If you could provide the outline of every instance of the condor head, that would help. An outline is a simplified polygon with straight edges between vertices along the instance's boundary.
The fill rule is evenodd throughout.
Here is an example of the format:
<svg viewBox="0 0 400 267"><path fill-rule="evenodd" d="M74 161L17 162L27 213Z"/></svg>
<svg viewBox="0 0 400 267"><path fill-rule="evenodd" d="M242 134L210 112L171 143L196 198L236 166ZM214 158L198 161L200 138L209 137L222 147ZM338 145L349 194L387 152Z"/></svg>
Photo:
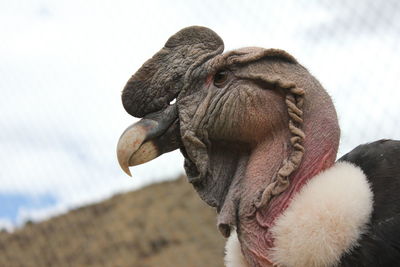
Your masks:
<svg viewBox="0 0 400 267"><path fill-rule="evenodd" d="M260 252L272 246L268 229L275 219L287 206L292 196L309 177L332 165L335 159L339 140L339 131L335 110L329 96L314 77L291 56L283 50L249 47L223 53L224 46L221 38L209 28L194 26L183 29L171 37L160 51L147 61L129 80L122 93L122 101L127 113L142 119L125 130L119 141L117 151L119 163L124 171L130 175L129 167L147 162L162 154L179 148L185 158L185 169L189 180L204 201L218 210L218 228L225 237L229 235L233 227L237 230L243 253L248 261L264 262Z"/></svg>

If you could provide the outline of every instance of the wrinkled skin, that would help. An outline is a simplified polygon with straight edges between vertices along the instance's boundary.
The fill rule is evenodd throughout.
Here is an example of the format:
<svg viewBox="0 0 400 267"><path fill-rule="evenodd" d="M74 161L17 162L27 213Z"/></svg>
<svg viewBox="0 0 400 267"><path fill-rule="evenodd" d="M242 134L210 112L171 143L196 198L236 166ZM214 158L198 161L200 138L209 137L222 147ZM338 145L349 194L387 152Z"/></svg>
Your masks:
<svg viewBox="0 0 400 267"><path fill-rule="evenodd" d="M162 154L179 148L185 157L185 169L189 180L204 201L218 210L218 228L224 236L228 236L234 227L238 233L243 253L249 266L265 266L269 264L268 251L273 245L273 240L268 231L275 219L289 205L290 199L310 177L333 164L335 159L339 140L339 130L335 111L330 98L315 78L290 55L281 50L250 47L223 53L223 43L220 37L210 29L195 26L183 29L171 37L160 51L143 65L130 79L123 91L122 100L127 113L144 119L126 130L121 137L117 151L121 167L130 174L128 167L146 162ZM300 165L290 176L290 187L270 200L267 205L257 206L261 196L293 149L290 141L291 135L288 129L288 109L284 99L288 91L280 86L278 81L290 82L305 91L303 112L304 154ZM173 98L177 98L175 104L168 105Z"/></svg>

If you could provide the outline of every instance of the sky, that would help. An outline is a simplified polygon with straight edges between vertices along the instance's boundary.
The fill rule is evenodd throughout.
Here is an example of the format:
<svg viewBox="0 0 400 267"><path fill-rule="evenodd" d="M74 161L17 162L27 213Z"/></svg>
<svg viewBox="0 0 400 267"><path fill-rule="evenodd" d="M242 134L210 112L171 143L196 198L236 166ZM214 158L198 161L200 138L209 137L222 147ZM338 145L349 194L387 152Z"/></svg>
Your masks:
<svg viewBox="0 0 400 267"><path fill-rule="evenodd" d="M160 49L169 37L183 27L198 25L210 27L223 38L226 50L249 46L284 49L293 55L316 76L332 97L336 106L342 131L340 154L345 153L359 144L383 138L400 138L400 106L398 102L400 91L397 87L400 75L400 4L397 0L381 1L366 0L346 1L239 1L132 1L20 0L12 1L0 0L0 150L0 227L11 228L21 225L27 220L41 220L83 205L107 198L117 193L136 189L151 183L172 178L183 172L183 159L179 152L168 153L147 164L132 168L133 179L127 176L119 168L115 151L118 138L125 128L136 121L124 111L120 98L122 89L129 78L144 62Z"/></svg>

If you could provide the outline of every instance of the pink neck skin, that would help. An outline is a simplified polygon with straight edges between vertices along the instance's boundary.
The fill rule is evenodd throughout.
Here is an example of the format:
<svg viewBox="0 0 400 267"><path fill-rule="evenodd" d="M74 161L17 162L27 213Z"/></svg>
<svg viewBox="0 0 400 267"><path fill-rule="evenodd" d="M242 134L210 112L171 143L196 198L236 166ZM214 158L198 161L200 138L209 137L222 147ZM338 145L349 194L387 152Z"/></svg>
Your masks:
<svg viewBox="0 0 400 267"><path fill-rule="evenodd" d="M238 227L239 235L243 253L250 266L273 266L268 257L268 252L273 246L273 239L269 231L274 222L290 204L290 201L296 193L300 191L307 181L322 171L332 166L336 157L338 140L330 140L330 136L325 136L319 131L312 131L309 136L307 134L304 142L305 152L302 162L298 169L290 176L291 185L283 194L273 198L267 206L256 211L250 197L242 197L241 211L251 211L246 213L238 211L240 220ZM250 188L243 195L248 196L260 190L260 187L264 186L265 181L269 182L281 165L283 159L287 157L288 151L284 145L288 140L286 136L280 137L275 136L272 140L267 141L258 145L250 157L244 181L244 188Z"/></svg>

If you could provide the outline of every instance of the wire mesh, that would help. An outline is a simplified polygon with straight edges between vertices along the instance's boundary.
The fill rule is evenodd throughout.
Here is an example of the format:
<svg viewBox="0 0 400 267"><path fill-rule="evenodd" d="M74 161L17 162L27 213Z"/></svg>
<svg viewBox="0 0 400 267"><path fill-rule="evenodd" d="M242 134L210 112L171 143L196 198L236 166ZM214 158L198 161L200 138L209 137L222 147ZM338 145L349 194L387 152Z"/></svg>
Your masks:
<svg viewBox="0 0 400 267"><path fill-rule="evenodd" d="M165 216L156 216L157 211L148 210L154 201L160 201L160 195L149 193L143 201L143 219L128 220L134 205L122 196L113 198L110 203L78 211L69 217L58 217L46 222L38 222L77 207L105 199L119 192L125 192L160 180L171 179L183 172L181 156L176 152L133 170L133 174L142 179L128 180L121 172L115 157L115 146L121 131L134 121L123 109L120 100L120 92L127 79L145 60L153 55L173 33L188 25L203 25L211 28L222 37L228 50L245 46L275 47L287 50L314 74L332 96L338 112L342 134L339 155L343 154L360 144L383 138L400 139L400 93L396 85L400 76L400 2L396 0L378 1L371 0L339 1L219 1L205 0L200 2L179 0L173 3L158 1L56 1L0 1L0 33L2 37L0 44L0 158L2 165L0 172L0 228L5 229L0 234L0 265L9 266L161 266L150 258L155 255L167 266L221 266L223 254L222 241L206 208L199 209L199 214L191 215L187 206L187 216L198 216L196 221L171 226L168 221L176 215L171 207ZM199 247L210 248L214 256L200 262L195 255ZM127 262L121 260L141 252L150 254L143 261ZM108 205L126 207L114 215L110 215ZM102 231L100 220L113 226ZM27 256L18 261L19 251L28 251ZM147 220L154 220L154 228L146 228ZM105 261L99 254L110 255L113 261ZM167 201L174 196L162 195L161 201ZM176 201L177 207L185 207L188 203ZM10 230L24 226L12 235ZM181 249L187 254L178 254Z"/></svg>

